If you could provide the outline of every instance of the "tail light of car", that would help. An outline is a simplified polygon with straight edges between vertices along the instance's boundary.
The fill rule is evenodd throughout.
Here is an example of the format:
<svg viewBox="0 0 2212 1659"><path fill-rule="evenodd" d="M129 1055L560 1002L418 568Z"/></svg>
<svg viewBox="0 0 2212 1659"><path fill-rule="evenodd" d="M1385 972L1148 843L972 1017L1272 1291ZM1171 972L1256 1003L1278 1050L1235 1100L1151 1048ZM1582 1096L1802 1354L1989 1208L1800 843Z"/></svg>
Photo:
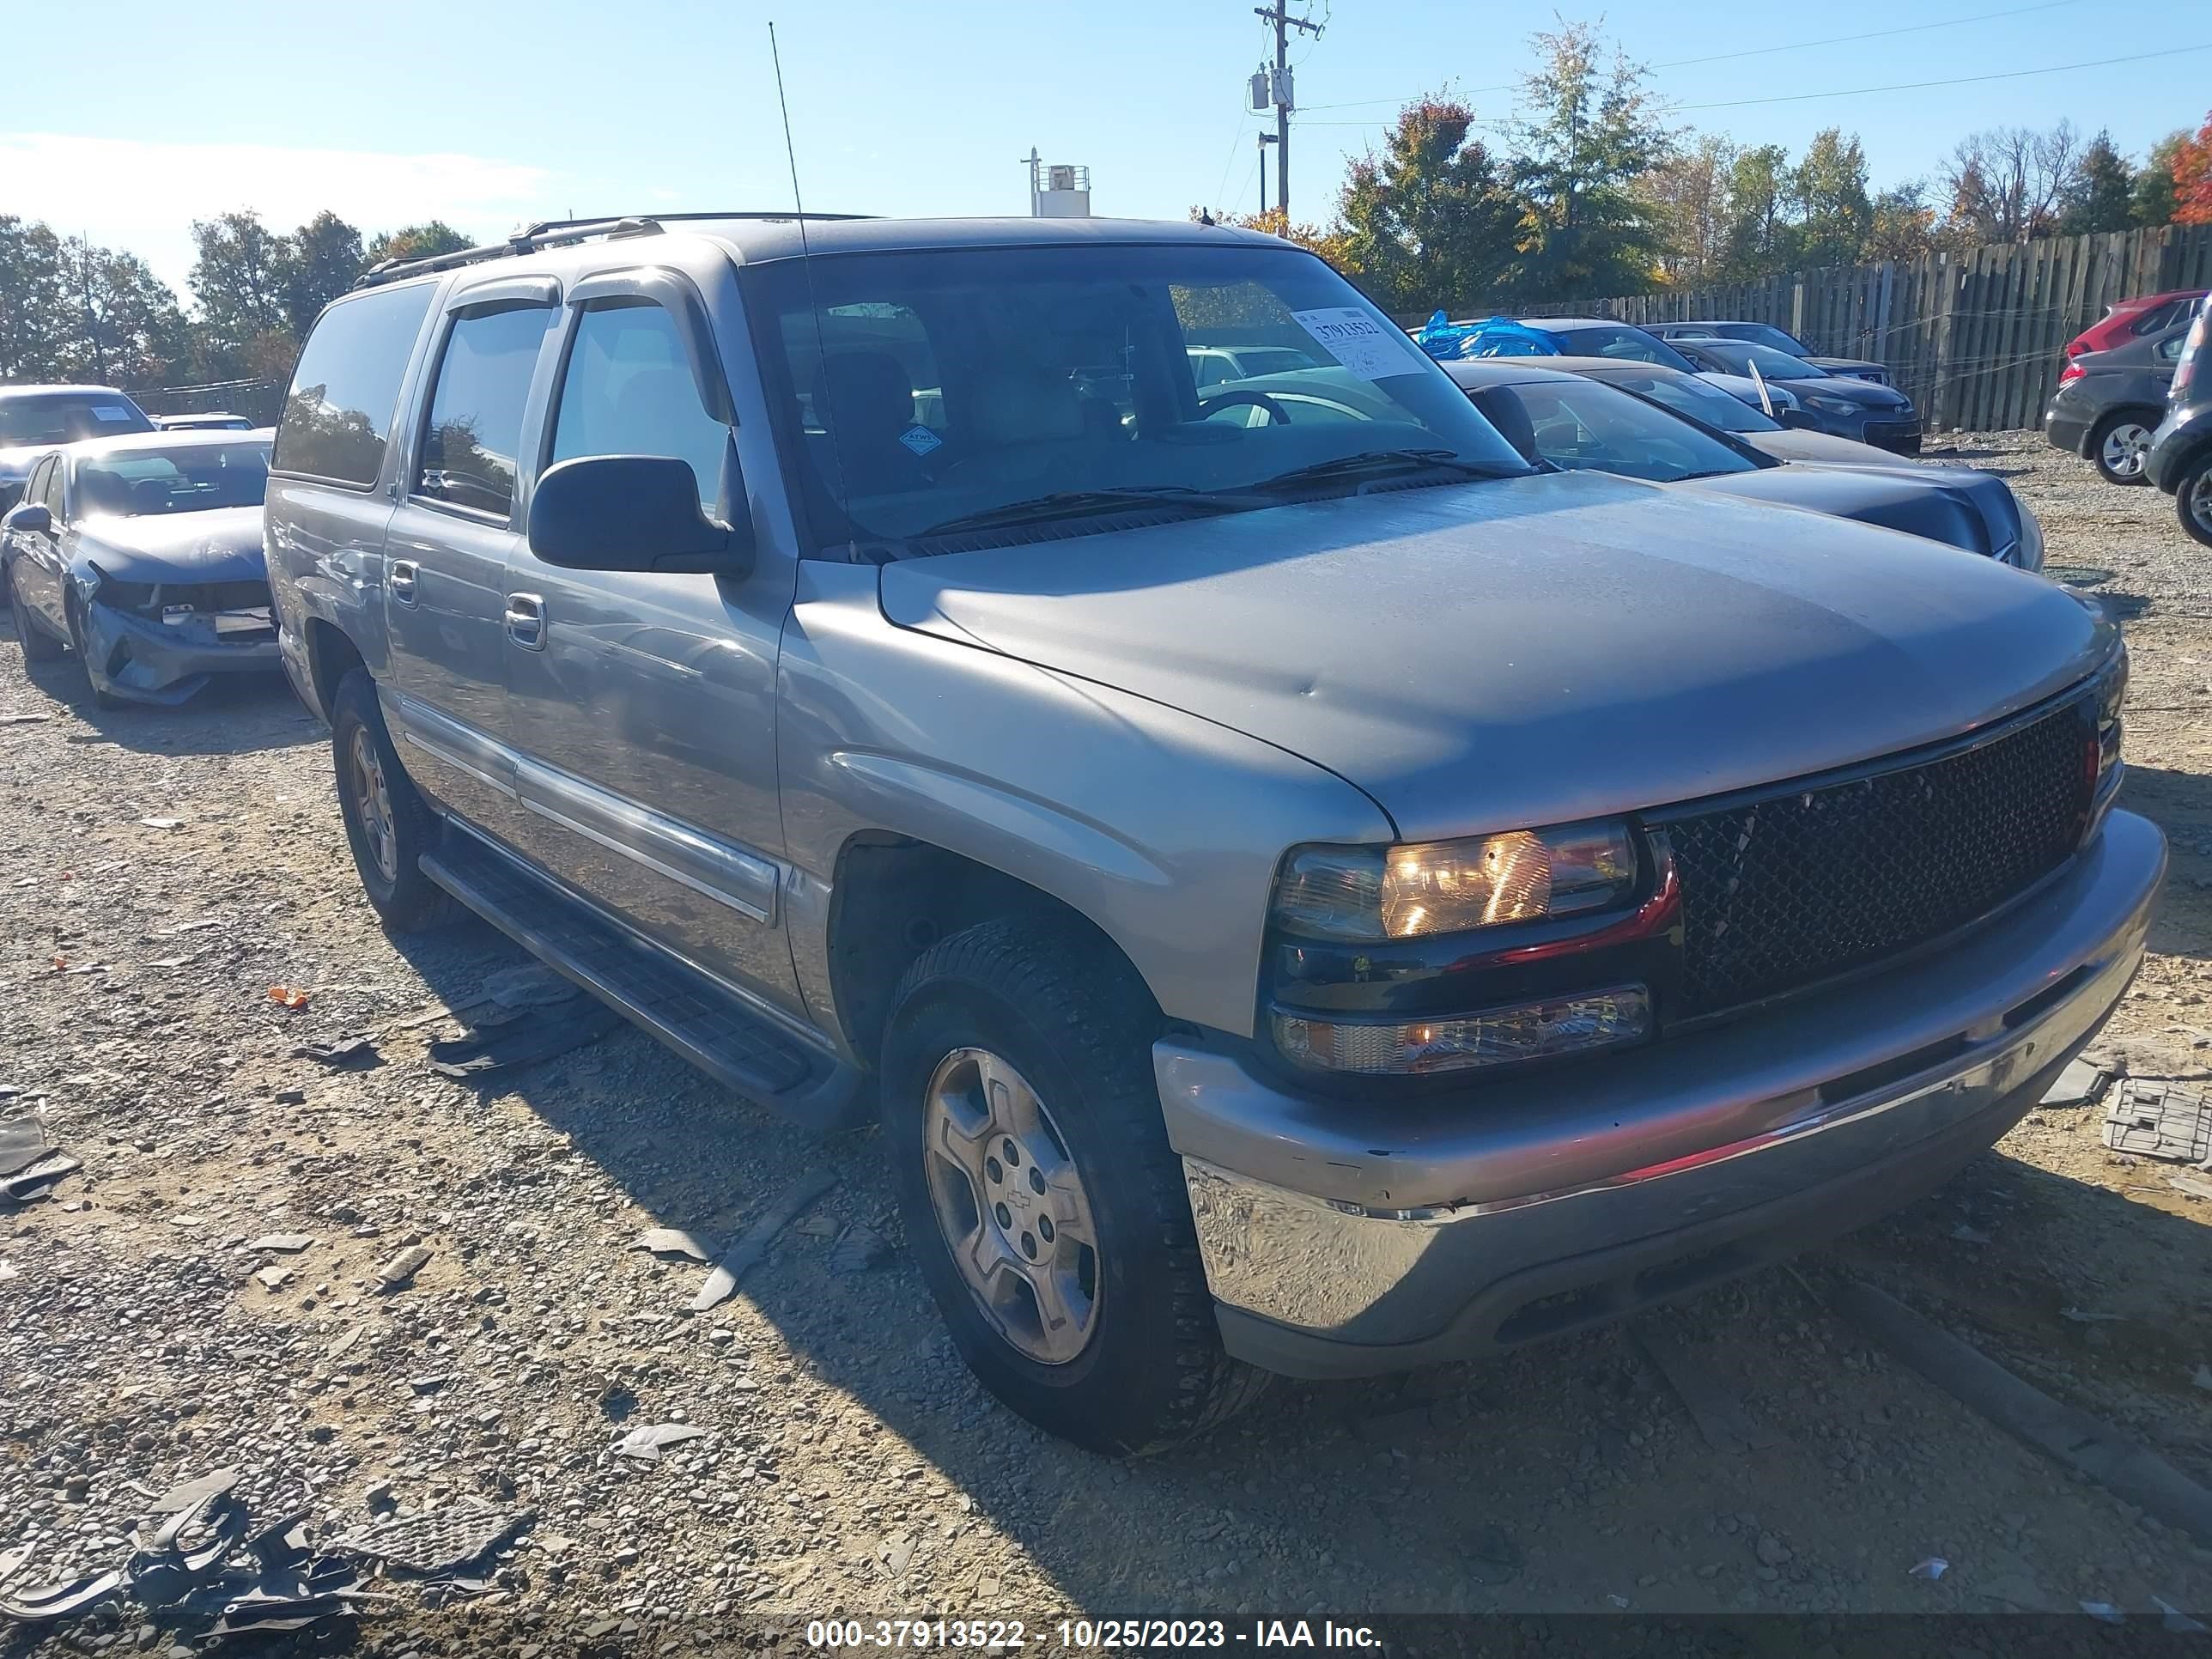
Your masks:
<svg viewBox="0 0 2212 1659"><path fill-rule="evenodd" d="M2077 362L2069 362L2063 369L2057 383L2059 387L2063 388L2086 376L2086 369Z"/></svg>
<svg viewBox="0 0 2212 1659"><path fill-rule="evenodd" d="M2201 303L2185 340L2172 384L2170 397L2177 404L2193 383L2197 365L2206 354L2209 336L2212 336L2212 299Z"/></svg>

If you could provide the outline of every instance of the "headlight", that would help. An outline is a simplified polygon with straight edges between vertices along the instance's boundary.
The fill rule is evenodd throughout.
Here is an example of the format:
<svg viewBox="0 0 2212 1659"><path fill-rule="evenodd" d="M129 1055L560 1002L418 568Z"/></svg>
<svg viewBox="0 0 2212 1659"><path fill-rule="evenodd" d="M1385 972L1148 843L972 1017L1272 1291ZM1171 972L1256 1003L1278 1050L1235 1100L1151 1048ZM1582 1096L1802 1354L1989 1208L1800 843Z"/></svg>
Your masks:
<svg viewBox="0 0 2212 1659"><path fill-rule="evenodd" d="M1651 1030L1650 1000L1645 986L1629 985L1466 1014L1403 1023L1352 1023L1279 1012L1273 1017L1273 1036L1279 1050L1291 1060L1315 1069L1361 1075L1422 1075L1575 1053L1644 1039Z"/></svg>
<svg viewBox="0 0 2212 1659"><path fill-rule="evenodd" d="M1636 847L1626 823L1615 821L1516 831L1468 840L1374 847L1306 846L1286 854L1277 881L1272 913L1277 925L1293 933L1333 940L1376 941L1464 931L1601 909L1629 898L1638 878Z"/></svg>
<svg viewBox="0 0 2212 1659"><path fill-rule="evenodd" d="M2101 806L2116 790L2122 770L2121 757L2124 736L2123 708L2130 670L2127 647L2122 643L2100 676L2098 686L2098 778L2094 799Z"/></svg>
<svg viewBox="0 0 2212 1659"><path fill-rule="evenodd" d="M1827 413L1838 415L1849 415L1856 412L1857 406L1846 400L1814 394L1806 394L1803 400L1808 405Z"/></svg>

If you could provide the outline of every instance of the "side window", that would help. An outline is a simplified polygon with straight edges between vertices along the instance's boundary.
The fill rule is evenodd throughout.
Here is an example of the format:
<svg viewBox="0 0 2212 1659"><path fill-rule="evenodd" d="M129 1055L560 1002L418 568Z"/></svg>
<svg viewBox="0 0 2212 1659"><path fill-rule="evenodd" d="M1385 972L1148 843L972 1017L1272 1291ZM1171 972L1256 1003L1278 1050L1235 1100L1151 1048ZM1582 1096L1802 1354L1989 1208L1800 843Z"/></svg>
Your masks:
<svg viewBox="0 0 2212 1659"><path fill-rule="evenodd" d="M49 457L41 460L33 467L24 485L19 499L37 504L45 501L45 488L48 477L56 465L55 458Z"/></svg>
<svg viewBox="0 0 2212 1659"><path fill-rule="evenodd" d="M272 469L364 488L373 487L380 472L401 382L436 284L421 283L368 292L336 302L323 313L301 351L276 435Z"/></svg>
<svg viewBox="0 0 2212 1659"><path fill-rule="evenodd" d="M58 527L64 518L64 509L65 464L58 455L48 461L46 475L39 498L48 507Z"/></svg>
<svg viewBox="0 0 2212 1659"><path fill-rule="evenodd" d="M452 324L436 369L413 492L417 496L504 517L512 508L526 399L545 331L556 313L544 306L524 306L459 314Z"/></svg>
<svg viewBox="0 0 2212 1659"><path fill-rule="evenodd" d="M586 456L646 455L681 459L690 465L703 507L710 515L716 510L729 429L705 409L674 322L663 307L648 301L605 303L587 308L579 319L559 396L551 459L555 462Z"/></svg>
<svg viewBox="0 0 2212 1659"><path fill-rule="evenodd" d="M2177 362L2181 356L2187 337L2185 333L2177 333L2160 343L2155 349L2157 356L2164 362Z"/></svg>

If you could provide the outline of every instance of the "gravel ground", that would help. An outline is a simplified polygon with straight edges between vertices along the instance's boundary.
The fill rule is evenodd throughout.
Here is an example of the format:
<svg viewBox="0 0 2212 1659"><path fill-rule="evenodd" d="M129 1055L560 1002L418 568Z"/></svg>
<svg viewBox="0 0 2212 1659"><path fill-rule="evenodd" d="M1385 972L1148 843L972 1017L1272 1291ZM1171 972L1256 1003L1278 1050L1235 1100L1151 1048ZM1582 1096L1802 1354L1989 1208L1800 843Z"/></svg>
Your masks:
<svg viewBox="0 0 2212 1659"><path fill-rule="evenodd" d="M1629 1332L1611 1331L1400 1381L1279 1387L1253 1415L1207 1443L1145 1463L1111 1465L1041 1437L971 1383L899 1249L866 1267L866 1231L899 1243L872 1133L815 1142L723 1093L631 1030L534 1068L466 1085L430 1071L425 1045L520 952L479 924L395 942L374 924L344 852L323 733L279 686L224 688L184 711L95 712L71 662L31 670L0 640L0 1084L23 1091L84 1170L0 1222L0 1573L15 1590L122 1563L130 1525L177 1481L231 1466L259 1514L296 1502L324 1534L476 1501L533 1516L480 1594L399 1593L406 1620L360 1625L371 1648L548 1650L681 1614L1058 1617L1419 1611L1883 1611L2212 1606L2212 1553L2014 1442L1878 1352L1821 1299L1845 1263L2212 1481L2212 1400L2192 1378L2212 1358L2212 1208L2100 1147L2097 1109L2044 1110L1933 1199L1838 1248L1653 1316L1759 1432L1756 1449L1711 1447ZM2128 799L2175 838L2175 873L2147 969L2100 1048L2137 1075L2206 1078L2212 924L2212 562L2181 537L2161 496L2101 485L2086 465L2018 433L1938 446L2014 479L2044 518L2054 572L2096 588L2127 621L2135 654ZM719 1247L800 1182L836 1179L720 1309L686 1313L707 1269L634 1248L647 1228L684 1228ZM131 1611L84 1621L49 1644L163 1650L188 1632ZM610 1451L626 1432L672 1423L705 1431L650 1463ZM332 1071L295 1048L373 1032L381 1064ZM430 1254L405 1288L381 1288L377 1271L412 1244Z"/></svg>

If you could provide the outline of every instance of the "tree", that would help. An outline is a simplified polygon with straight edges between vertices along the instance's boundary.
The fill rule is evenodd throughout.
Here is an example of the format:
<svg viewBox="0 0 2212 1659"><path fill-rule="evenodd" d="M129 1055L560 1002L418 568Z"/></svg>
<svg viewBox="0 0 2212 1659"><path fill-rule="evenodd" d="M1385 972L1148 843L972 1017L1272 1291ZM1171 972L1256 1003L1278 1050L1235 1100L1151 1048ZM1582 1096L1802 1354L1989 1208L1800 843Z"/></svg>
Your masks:
<svg viewBox="0 0 2212 1659"><path fill-rule="evenodd" d="M1728 224L1723 244L1723 273L1728 281L1754 281L1787 270L1795 265L1798 251L1796 228L1790 220L1793 180L1787 152L1781 145L1768 144L1738 151L1729 174Z"/></svg>
<svg viewBox="0 0 2212 1659"><path fill-rule="evenodd" d="M2136 225L2155 227L2172 222L2178 205L2173 166L2185 148L2192 142L2187 130L2177 130L2152 147L2142 170L2136 174L2133 195L2133 216Z"/></svg>
<svg viewBox="0 0 2212 1659"><path fill-rule="evenodd" d="M2112 143L2108 130L2100 130L2082 151L2063 195L2059 231L2069 235L2122 231L2134 224L2134 171Z"/></svg>
<svg viewBox="0 0 2212 1659"><path fill-rule="evenodd" d="M65 277L60 240L44 222L27 223L15 216L0 216L0 380L35 380L52 378L57 347L64 326L62 321Z"/></svg>
<svg viewBox="0 0 2212 1659"><path fill-rule="evenodd" d="M1830 127L1817 133L1790 179L1797 213L1797 263L1805 269L1850 265L1860 260L1873 222L1873 205L1869 197L1868 167L1862 145L1856 134L1846 139L1838 128Z"/></svg>
<svg viewBox="0 0 2212 1659"><path fill-rule="evenodd" d="M325 209L285 240L279 264L283 292L283 305L286 321L294 337L301 338L324 307L349 289L364 268L362 233Z"/></svg>
<svg viewBox="0 0 2212 1659"><path fill-rule="evenodd" d="M2168 167L2174 185L2175 208L2172 222L2187 225L2212 224L2212 113L2208 113L2203 125L2193 137L2185 138L2176 149Z"/></svg>
<svg viewBox="0 0 2212 1659"><path fill-rule="evenodd" d="M257 335L287 329L287 275L293 258L284 239L269 231L254 211L240 210L224 214L211 221L195 221L191 230L199 255L188 277L203 323L218 349L234 347Z"/></svg>
<svg viewBox="0 0 2212 1659"><path fill-rule="evenodd" d="M72 237L61 244L67 307L77 326L63 335L57 368L67 377L125 386L161 384L188 355L187 324L175 296L137 255L100 247Z"/></svg>
<svg viewBox="0 0 2212 1659"><path fill-rule="evenodd" d="M1339 198L1339 226L1325 238L1330 253L1381 306L1399 310L1493 303L1500 278L1513 261L1518 209L1487 149L1473 137L1474 113L1465 105L1432 96L1401 109L1378 156L1371 152L1352 162Z"/></svg>
<svg viewBox="0 0 2212 1659"><path fill-rule="evenodd" d="M1511 173L1522 202L1516 248L1522 257L1510 280L1516 292L1527 297L1619 294L1644 287L1656 269L1662 240L1647 199L1633 185L1673 149L1673 139L1643 84L1647 72L1616 49L1601 64L1600 40L1590 26L1577 23L1533 36L1542 65L1523 79L1522 117L1515 131L1521 149Z"/></svg>
<svg viewBox="0 0 2212 1659"><path fill-rule="evenodd" d="M364 256L366 266L372 269L388 261L422 258L459 252L473 245L470 239L441 221L433 220L422 224L408 226L374 236L368 244Z"/></svg>
<svg viewBox="0 0 2212 1659"><path fill-rule="evenodd" d="M1689 286L1717 280L1724 264L1729 226L1729 181L1739 151L1725 135L1705 134L1692 145L1662 160L1637 181L1636 189L1645 198L1651 218L1663 238L1658 263L1662 275L1669 283Z"/></svg>
<svg viewBox="0 0 2212 1659"><path fill-rule="evenodd" d="M1911 261L1935 251L1936 212L1927 203L1927 187L1922 180L1910 180L1880 193L1873 201L1869 230L1862 252L1862 258L1871 263Z"/></svg>
<svg viewBox="0 0 2212 1659"><path fill-rule="evenodd" d="M2021 127L1995 128L1975 133L1959 143L1943 174L1953 196L1946 228L1954 240L1964 245L1990 242L2024 242L2052 231L2058 202L2075 172L2081 147L2071 122L2063 119L2045 132Z"/></svg>

